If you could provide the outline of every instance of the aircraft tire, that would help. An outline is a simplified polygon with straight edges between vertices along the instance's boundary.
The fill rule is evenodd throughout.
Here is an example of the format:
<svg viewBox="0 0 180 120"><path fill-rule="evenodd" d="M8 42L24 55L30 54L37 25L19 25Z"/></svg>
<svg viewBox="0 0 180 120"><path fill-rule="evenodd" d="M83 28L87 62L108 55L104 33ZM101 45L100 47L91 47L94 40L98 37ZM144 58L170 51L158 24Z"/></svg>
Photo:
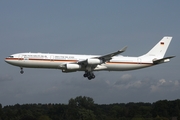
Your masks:
<svg viewBox="0 0 180 120"><path fill-rule="evenodd" d="M95 77L94 73L91 77L94 79Z"/></svg>
<svg viewBox="0 0 180 120"><path fill-rule="evenodd" d="M91 80L93 78L90 76L89 75L88 80Z"/></svg>
<svg viewBox="0 0 180 120"><path fill-rule="evenodd" d="M86 73L82 76L87 77L88 77L88 75Z"/></svg>
<svg viewBox="0 0 180 120"><path fill-rule="evenodd" d="M21 74L25 73L23 72L25 71L20 71Z"/></svg>

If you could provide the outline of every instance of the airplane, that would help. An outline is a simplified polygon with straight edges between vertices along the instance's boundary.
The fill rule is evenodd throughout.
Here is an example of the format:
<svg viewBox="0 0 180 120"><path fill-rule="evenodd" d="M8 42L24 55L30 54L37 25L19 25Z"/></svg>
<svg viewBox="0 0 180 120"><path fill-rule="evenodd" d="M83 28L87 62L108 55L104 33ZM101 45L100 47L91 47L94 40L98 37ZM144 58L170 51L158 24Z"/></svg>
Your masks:
<svg viewBox="0 0 180 120"><path fill-rule="evenodd" d="M65 73L80 71L84 71L85 72L83 76L88 78L90 80L95 78L93 71L125 71L139 69L149 67L163 63L169 62L171 58L176 57L174 56L164 57L165 54L172 39L173 38L169 36L165 36L148 52L146 54L136 57L130 57L119 55L119 54L124 52L127 48L128 47L125 47L115 52L109 54L103 55L88 55L66 54L61 54L39 53L21 53L13 54L6 58L5 57L5 62L6 62L12 65L20 67L20 73L22 74L24 73L23 68L43 68L60 69Z"/></svg>

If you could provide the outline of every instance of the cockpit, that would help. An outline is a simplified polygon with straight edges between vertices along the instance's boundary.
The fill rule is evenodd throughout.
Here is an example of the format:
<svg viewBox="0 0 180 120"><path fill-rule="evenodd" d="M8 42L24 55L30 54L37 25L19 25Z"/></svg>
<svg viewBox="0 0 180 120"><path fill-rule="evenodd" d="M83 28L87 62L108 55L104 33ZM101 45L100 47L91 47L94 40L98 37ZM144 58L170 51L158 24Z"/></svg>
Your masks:
<svg viewBox="0 0 180 120"><path fill-rule="evenodd" d="M10 55L12 56L8 56L8 58L14 58L14 56Z"/></svg>

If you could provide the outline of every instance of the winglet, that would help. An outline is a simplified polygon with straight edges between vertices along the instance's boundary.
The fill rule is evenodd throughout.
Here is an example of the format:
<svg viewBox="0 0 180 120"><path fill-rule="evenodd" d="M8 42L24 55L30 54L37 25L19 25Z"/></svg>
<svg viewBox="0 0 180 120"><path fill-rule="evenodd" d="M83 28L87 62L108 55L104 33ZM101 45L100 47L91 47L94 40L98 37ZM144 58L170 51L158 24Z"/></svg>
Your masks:
<svg viewBox="0 0 180 120"><path fill-rule="evenodd" d="M118 51L121 52L121 53L125 51L126 51L127 47L126 45L125 47Z"/></svg>

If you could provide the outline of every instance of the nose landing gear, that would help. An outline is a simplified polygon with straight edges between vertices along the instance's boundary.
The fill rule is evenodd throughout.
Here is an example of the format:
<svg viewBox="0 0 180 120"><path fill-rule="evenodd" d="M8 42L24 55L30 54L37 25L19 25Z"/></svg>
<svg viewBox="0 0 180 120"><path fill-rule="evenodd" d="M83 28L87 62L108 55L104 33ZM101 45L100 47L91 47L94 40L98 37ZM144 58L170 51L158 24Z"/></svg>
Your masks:
<svg viewBox="0 0 180 120"><path fill-rule="evenodd" d="M24 73L23 68L19 68L21 69L20 72L22 75Z"/></svg>

